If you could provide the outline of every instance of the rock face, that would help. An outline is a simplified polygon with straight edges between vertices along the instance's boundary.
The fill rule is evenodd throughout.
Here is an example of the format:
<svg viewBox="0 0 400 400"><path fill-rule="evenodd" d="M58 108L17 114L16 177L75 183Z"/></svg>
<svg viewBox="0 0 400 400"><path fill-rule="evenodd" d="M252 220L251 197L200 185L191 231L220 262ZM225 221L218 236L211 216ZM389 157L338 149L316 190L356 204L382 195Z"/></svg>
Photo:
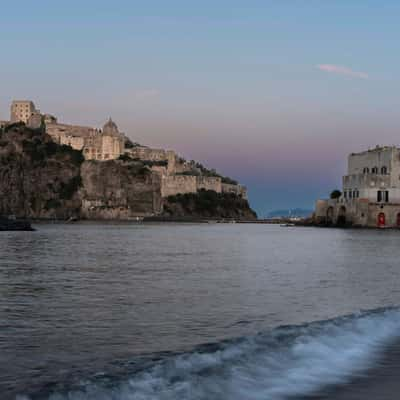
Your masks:
<svg viewBox="0 0 400 400"><path fill-rule="evenodd" d="M20 218L66 219L74 218L109 219L126 219L139 215L151 215L161 212L160 178L140 163L115 160L106 162L84 161L82 153L68 146L55 144L51 138L40 130L26 128L22 123L7 127L0 135L0 214L7 215L12 214Z"/></svg>
<svg viewBox="0 0 400 400"><path fill-rule="evenodd" d="M158 214L162 211L161 188L161 180L159 175L151 171L140 163L136 162L108 161L106 162L86 161L81 166L82 188L80 191L82 202L82 217L90 219L128 219L137 216L144 216L149 215Z"/></svg>
<svg viewBox="0 0 400 400"><path fill-rule="evenodd" d="M146 166L144 162L127 157L116 160L104 161L85 161L81 151L75 150L71 146L57 144L40 128L34 130L20 123L7 126L0 130L0 215L14 215L19 218L44 219L129 219L144 216L164 215L181 217L255 219L255 214L250 208L246 199L232 193L218 193L208 190L163 198L161 193L162 183L162 175Z"/></svg>
<svg viewBox="0 0 400 400"><path fill-rule="evenodd" d="M80 167L83 160L82 154L66 146L59 146L39 130L28 129L22 124L17 124L7 128L1 133L0 140L0 214L13 214L20 218L67 218L79 215L81 202L77 192L81 184Z"/></svg>

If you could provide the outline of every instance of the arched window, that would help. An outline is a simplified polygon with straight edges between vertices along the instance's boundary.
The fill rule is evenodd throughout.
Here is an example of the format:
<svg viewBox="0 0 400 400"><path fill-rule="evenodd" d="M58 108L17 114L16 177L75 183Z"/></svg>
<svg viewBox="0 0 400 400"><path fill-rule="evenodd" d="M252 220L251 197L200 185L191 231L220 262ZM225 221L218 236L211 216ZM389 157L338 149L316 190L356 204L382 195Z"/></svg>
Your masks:
<svg viewBox="0 0 400 400"><path fill-rule="evenodd" d="M370 173L369 172L369 168L367 167L366 167L363 169L363 173L366 174Z"/></svg>
<svg viewBox="0 0 400 400"><path fill-rule="evenodd" d="M381 169L381 173L382 175L386 175L387 173L387 167L385 166L384 165Z"/></svg>
<svg viewBox="0 0 400 400"><path fill-rule="evenodd" d="M372 171L373 174L377 174L378 172L378 167L374 167L373 166Z"/></svg>

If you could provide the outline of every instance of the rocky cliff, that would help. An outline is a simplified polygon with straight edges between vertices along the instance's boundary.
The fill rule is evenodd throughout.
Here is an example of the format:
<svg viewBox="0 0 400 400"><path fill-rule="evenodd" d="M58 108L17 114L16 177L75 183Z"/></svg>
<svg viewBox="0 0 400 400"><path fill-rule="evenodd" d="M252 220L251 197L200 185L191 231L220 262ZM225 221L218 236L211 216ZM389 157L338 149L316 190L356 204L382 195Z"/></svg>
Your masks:
<svg viewBox="0 0 400 400"><path fill-rule="evenodd" d="M80 167L83 162L82 154L66 146L58 146L48 136L44 135L40 129L36 130L26 128L23 124L16 124L8 127L1 131L0 142L0 214L13 214L19 217L42 218L66 218L80 214L81 201L78 192L81 185Z"/></svg>
<svg viewBox="0 0 400 400"><path fill-rule="evenodd" d="M161 210L161 199L159 177L139 162L126 162L119 160L105 162L85 161L81 152L64 145L58 145L39 129L30 129L21 124L9 126L0 133L0 214L11 214L24 218L66 219L71 218L125 219L138 215L150 215Z"/></svg>
<svg viewBox="0 0 400 400"><path fill-rule="evenodd" d="M41 129L31 129L22 124L13 124L0 130L0 215L15 215L21 218L65 219L74 218L101 219L129 219L138 216L160 215L173 216L184 216L214 218L230 218L253 219L255 215L246 200L232 194L217 193L210 191L174 196L163 199L161 195L161 176L139 160L133 160L128 157L109 161L85 161L81 152L64 145L58 145Z"/></svg>
<svg viewBox="0 0 400 400"><path fill-rule="evenodd" d="M90 219L128 219L137 216L151 215L160 213L162 209L161 188L161 179L159 175L153 172L145 166L141 162L116 160L103 162L95 161L85 161L81 166L82 186L80 192L82 203L82 217Z"/></svg>

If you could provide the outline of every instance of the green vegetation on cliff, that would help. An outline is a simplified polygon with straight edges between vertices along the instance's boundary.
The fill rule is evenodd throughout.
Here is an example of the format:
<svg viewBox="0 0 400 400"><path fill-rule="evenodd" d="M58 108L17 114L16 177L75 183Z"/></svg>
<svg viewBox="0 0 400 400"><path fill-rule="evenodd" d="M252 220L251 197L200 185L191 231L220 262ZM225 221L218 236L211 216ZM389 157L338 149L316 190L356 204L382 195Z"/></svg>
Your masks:
<svg viewBox="0 0 400 400"><path fill-rule="evenodd" d="M48 217L67 218L79 213L80 201L78 194L81 184L80 167L84 160L82 153L68 146L55 144L49 136L44 133L43 127L36 129L27 128L23 123L8 125L2 130L0 138L0 191L2 195L0 199L0 214L14 214L21 217L50 218Z"/></svg>
<svg viewBox="0 0 400 400"><path fill-rule="evenodd" d="M228 177L224 176L220 174L214 169L209 169L204 166L201 163L193 161L190 161L191 169L187 171L184 171L177 174L180 175L199 176L212 177L216 177L221 178L222 183L230 184L234 185L238 185L237 181ZM185 161L183 158L181 162Z"/></svg>
<svg viewBox="0 0 400 400"><path fill-rule="evenodd" d="M246 219L250 220L258 218L256 213L251 209L247 200L231 193L219 193L209 190L201 190L197 193L178 194L174 196L169 196L164 203L164 215L168 216L179 217L190 216L194 217L207 218Z"/></svg>

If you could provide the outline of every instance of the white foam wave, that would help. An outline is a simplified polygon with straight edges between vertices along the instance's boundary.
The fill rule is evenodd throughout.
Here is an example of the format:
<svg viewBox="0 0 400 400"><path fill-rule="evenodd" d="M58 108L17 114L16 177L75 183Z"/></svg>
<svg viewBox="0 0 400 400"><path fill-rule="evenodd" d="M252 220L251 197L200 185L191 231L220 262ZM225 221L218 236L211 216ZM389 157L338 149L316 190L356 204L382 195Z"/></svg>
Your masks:
<svg viewBox="0 0 400 400"><path fill-rule="evenodd" d="M220 400L224 399L237 400L282 400L292 396L307 394L327 385L343 383L352 376L363 371L374 362L380 353L383 346L400 334L400 310L391 310L368 313L302 326L279 328L271 332L221 344L210 349L204 348L195 352L178 355L156 363L146 370L136 374L126 381L117 383L111 387L105 387L100 384L88 383L78 390L67 393L53 393L48 396L48 400L147 400L151 399L174 400Z"/></svg>

